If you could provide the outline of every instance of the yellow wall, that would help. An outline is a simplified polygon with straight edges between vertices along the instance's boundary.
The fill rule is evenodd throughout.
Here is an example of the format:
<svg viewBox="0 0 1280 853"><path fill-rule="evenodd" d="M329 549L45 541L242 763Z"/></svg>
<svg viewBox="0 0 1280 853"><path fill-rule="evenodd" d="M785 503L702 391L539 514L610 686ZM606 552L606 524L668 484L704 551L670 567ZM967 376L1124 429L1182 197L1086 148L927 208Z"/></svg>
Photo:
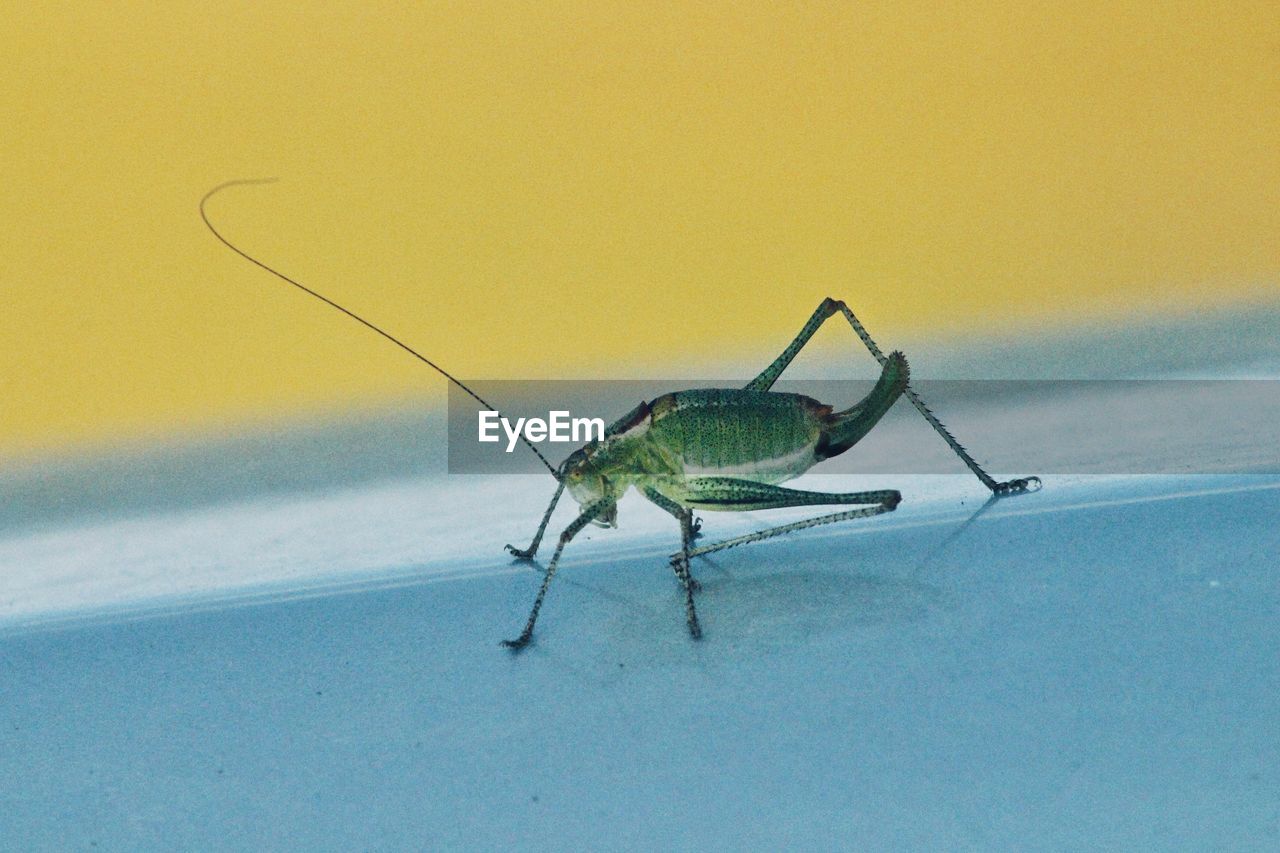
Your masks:
<svg viewBox="0 0 1280 853"><path fill-rule="evenodd" d="M257 272L216 244L195 215L199 195L226 178L280 175L276 187L227 191L211 211L233 239L393 330L463 376L627 375L706 357L771 356L826 292L847 297L882 336L998 329L1013 320L1041 322L1250 298L1280 281L1280 19L1274 3L684 3L468 3L300 5L296 4L8 3L0 31L0 454L299 411L439 388L442 382L381 341Z"/></svg>

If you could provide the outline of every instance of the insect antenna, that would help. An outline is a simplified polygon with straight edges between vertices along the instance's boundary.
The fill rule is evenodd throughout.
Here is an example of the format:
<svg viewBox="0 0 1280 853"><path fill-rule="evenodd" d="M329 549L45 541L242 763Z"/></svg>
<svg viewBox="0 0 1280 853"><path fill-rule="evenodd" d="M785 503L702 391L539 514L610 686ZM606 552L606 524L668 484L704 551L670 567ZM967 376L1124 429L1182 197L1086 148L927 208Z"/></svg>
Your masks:
<svg viewBox="0 0 1280 853"><path fill-rule="evenodd" d="M203 196L199 205L200 215L206 226L218 240L238 255L269 273L335 309L386 339L436 371L482 405L488 410L496 411L495 407L486 401L461 381L396 337L334 301L252 256L228 240L211 222L206 211L206 205L210 198L224 189L235 186L261 185L277 182L277 178L242 179L225 182L216 186ZM521 433L520 438L557 480L562 480L559 472L533 444Z"/></svg>

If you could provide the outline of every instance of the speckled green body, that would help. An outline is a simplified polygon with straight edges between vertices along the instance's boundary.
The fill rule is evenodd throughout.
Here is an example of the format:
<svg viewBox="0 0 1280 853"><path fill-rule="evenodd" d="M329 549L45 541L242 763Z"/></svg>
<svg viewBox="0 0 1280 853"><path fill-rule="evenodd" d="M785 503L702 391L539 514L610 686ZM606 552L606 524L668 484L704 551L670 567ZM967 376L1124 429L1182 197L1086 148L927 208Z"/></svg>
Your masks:
<svg viewBox="0 0 1280 853"><path fill-rule="evenodd" d="M808 396L749 389L701 389L671 393L640 405L608 428L602 441L593 442L571 455L564 465L565 483L571 494L583 506L602 500L614 503L632 486L658 493L681 506L715 510L761 508L761 501L726 492L726 480L751 484L774 485L796 478L824 459L839 454L855 443L878 421L906 387L908 369L900 354L893 354L873 392L857 405L841 412ZM613 525L617 514L612 509L599 516L598 523Z"/></svg>
<svg viewBox="0 0 1280 853"><path fill-rule="evenodd" d="M795 394L729 389L711 389L676 392L653 400L644 443L663 452L651 455L663 463L655 466L648 455L636 448L626 461L637 466L637 472L649 476L726 476L774 484L798 477L819 461L815 451L823 434L825 420L833 409L811 398Z"/></svg>

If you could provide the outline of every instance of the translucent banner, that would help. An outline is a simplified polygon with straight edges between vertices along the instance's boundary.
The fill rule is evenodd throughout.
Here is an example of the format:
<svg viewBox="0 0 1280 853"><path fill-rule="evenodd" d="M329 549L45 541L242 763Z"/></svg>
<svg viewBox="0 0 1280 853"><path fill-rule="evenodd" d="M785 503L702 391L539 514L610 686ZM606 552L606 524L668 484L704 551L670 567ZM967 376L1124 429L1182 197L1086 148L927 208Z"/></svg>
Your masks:
<svg viewBox="0 0 1280 853"><path fill-rule="evenodd" d="M1280 380L922 380L910 386L975 458L994 474L1181 474L1280 473ZM451 385L448 402L448 470L456 474L547 473L518 436L529 438L554 465L618 420L671 391L705 388L741 388L746 380L651 380L467 380L470 387L498 408L489 414L473 399ZM817 464L814 473L939 474L966 472L962 464L908 400L903 397L868 435L846 452ZM778 381L773 392L803 395L839 411L855 405L872 389L872 380ZM739 442L749 446L752 434L738 430ZM709 434L697 440L717 441Z"/></svg>

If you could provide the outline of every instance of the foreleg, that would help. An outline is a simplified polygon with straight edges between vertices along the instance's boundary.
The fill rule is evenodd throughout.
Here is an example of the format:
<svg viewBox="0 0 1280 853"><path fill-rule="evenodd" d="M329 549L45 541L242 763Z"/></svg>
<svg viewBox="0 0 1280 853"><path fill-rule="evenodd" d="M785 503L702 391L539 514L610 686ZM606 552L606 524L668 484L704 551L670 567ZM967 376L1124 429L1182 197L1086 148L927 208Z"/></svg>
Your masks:
<svg viewBox="0 0 1280 853"><path fill-rule="evenodd" d="M611 500L602 500L589 505L560 535L555 552L548 566L525 627L520 636L515 640L503 640L502 645L517 651L523 648L530 642L536 620L550 584L556 572L561 555L566 545L593 519L613 505Z"/></svg>
<svg viewBox="0 0 1280 853"><path fill-rule="evenodd" d="M504 548L517 559L531 561L536 554L547 526L555 508L565 488L562 480L558 486L528 549L517 549L509 543Z"/></svg>

